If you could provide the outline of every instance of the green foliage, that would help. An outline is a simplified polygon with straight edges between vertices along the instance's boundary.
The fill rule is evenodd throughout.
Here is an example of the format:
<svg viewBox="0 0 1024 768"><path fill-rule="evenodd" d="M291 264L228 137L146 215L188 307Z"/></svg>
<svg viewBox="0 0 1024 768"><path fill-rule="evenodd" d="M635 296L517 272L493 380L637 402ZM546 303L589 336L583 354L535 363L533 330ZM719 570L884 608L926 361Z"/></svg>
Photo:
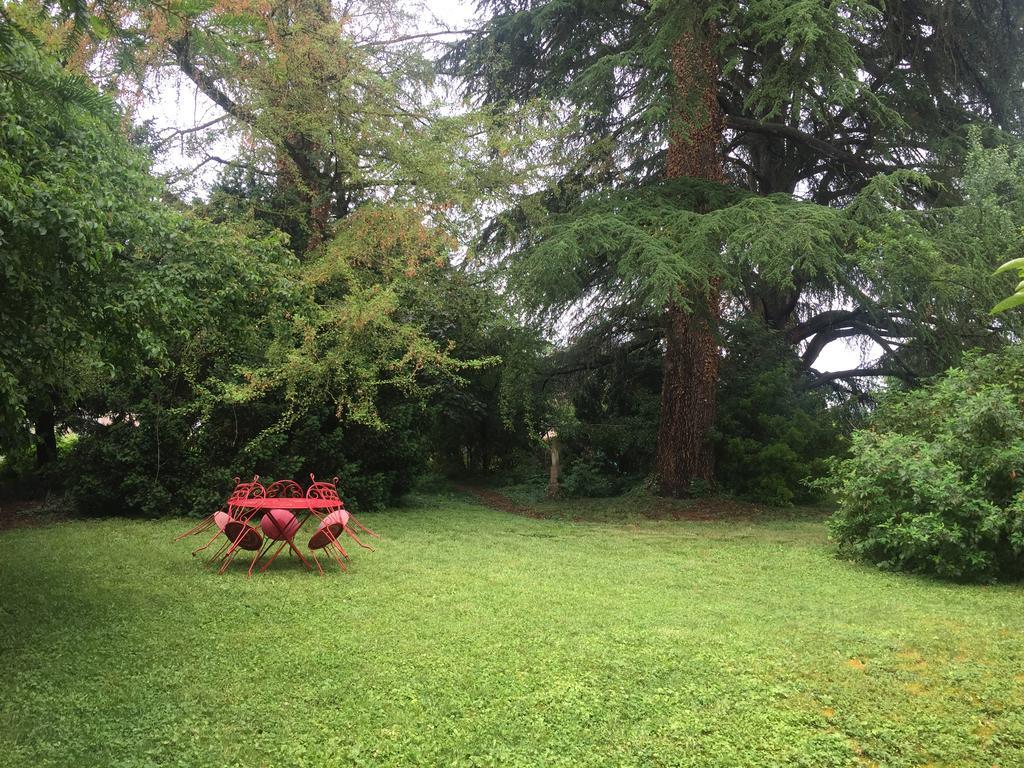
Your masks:
<svg viewBox="0 0 1024 768"><path fill-rule="evenodd" d="M464 382L459 388L445 387L432 394L430 408L434 421L431 441L438 468L451 474L471 474L506 473L519 469L523 456L538 448L539 423L545 406L540 377L541 356L546 347L535 329L520 324L488 283L467 268L452 273L440 290L437 303L426 324L435 338L449 340L461 357L491 360L492 364L472 368L461 373Z"/></svg>
<svg viewBox="0 0 1024 768"><path fill-rule="evenodd" d="M129 0L112 11L96 3L88 44L79 57L93 65L121 94L145 90L164 77L186 79L225 113L222 118L176 135L173 148L202 164L226 141L239 149L210 205L223 211L250 211L289 234L294 252L305 255L331 238L331 226L364 204L432 204L431 215L464 225L476 218L475 206L482 197L501 193L511 169L502 157L519 136L485 111L453 110L429 54L432 38L416 35L419 12L396 0L358 0L344 4L241 0L226 4L174 0L168 4ZM171 148L169 137L147 136L147 141L158 154ZM185 173L175 180L186 185L190 182ZM47 30L59 40L63 29ZM47 16L37 22L47 29Z"/></svg>
<svg viewBox="0 0 1024 768"><path fill-rule="evenodd" d="M473 356L481 349L468 342L485 336L479 329L492 323L492 306L473 310L470 289L447 260L451 241L414 207L366 207L346 219L332 240L301 265L288 250L279 234L260 235L257 227L183 219L177 231L150 255L158 264L164 322L150 327L164 352L146 376L127 369L82 399L85 414L74 424L84 437L70 460L76 500L89 513L161 515L178 509L204 515L222 499L231 476L257 474L273 477L340 476L346 500L355 508L380 507L408 489L436 452L437 410L464 387L464 377L494 369L495 358ZM112 424L97 423L93 414L110 414Z"/></svg>
<svg viewBox="0 0 1024 768"><path fill-rule="evenodd" d="M52 58L41 51L41 41L8 15L8 10L0 7L0 82L16 91L28 93L44 102L52 110L66 110L77 108L97 114L110 113L112 106L111 100L99 92L87 78L80 74L66 71ZM66 25L69 30L69 44L77 41L86 23L86 13L83 0L55 3L43 2L40 15ZM58 6L57 13L51 15L51 6ZM73 19L73 25L65 24L69 18Z"/></svg>
<svg viewBox="0 0 1024 768"><path fill-rule="evenodd" d="M480 167L475 148L456 159L444 149L470 135L462 129L478 117L429 119L415 112L431 75L417 45L380 49L358 45L347 19L329 21L310 9L291 9L286 18L186 5L171 12L145 5L95 17L80 56L111 52L118 76L131 72L130 57L145 53L144 67L176 62L256 137L208 201L187 214L165 202L144 155L130 148L107 101L96 114L65 98L63 83L73 76L45 52L72 41L44 6L19 12L48 38L38 49L18 38L4 51L53 81L48 89L25 77L0 77L6 129L0 161L0 231L4 239L6 280L0 289L0 401L4 444L26 438L33 418L73 425L83 439L67 462L80 508L90 513L160 515L175 509L206 514L235 474L340 476L351 504L377 507L409 488L414 477L436 455L441 402L486 379L504 352L508 368L484 387L483 418L497 422L494 440L522 436L531 409L528 382L536 338L500 322L495 302L482 300L469 274L451 265L460 189L450 181ZM388 8L373 3L372 14L388 15ZM6 24L4 42L18 30Z"/></svg>
<svg viewBox="0 0 1024 768"><path fill-rule="evenodd" d="M854 433L850 456L834 464L828 485L835 491L839 507L830 527L842 551L888 568L928 573L955 579L1013 578L1024 574L1024 380L1024 346L1014 345L996 354L969 357L963 365L917 391L892 393L884 400L867 429Z"/></svg>
<svg viewBox="0 0 1024 768"><path fill-rule="evenodd" d="M829 130L837 122L825 105L834 104L875 121L898 120L895 113L860 76L866 47L888 43L879 33L879 9L874 3L855 0L830 4L760 0L740 4L680 2L617 3L606 0L526 2L522 0L486 0L479 5L491 14L477 31L454 45L446 61L467 80L472 96L499 107L540 99L551 104L566 132L565 140L552 143L553 158L566 172L566 188L578 191L613 182L617 176L633 181L661 174L660 152L675 121L670 52L679 39L705 20L714 27L731 110L767 119L787 119L798 115Z"/></svg>
<svg viewBox="0 0 1024 768"><path fill-rule="evenodd" d="M591 451L590 455L581 456L570 463L560 482L560 489L567 497L604 497L613 495L619 489L617 479L607 471L607 462L602 456Z"/></svg>
<svg viewBox="0 0 1024 768"><path fill-rule="evenodd" d="M545 359L545 385L548 396L548 408L544 418L545 429L554 428L560 437L564 492L571 496L605 496L621 492L641 479L649 472L654 453L661 382L661 360L656 338L651 335L624 343L614 341L604 328L575 338L565 348Z"/></svg>
<svg viewBox="0 0 1024 768"><path fill-rule="evenodd" d="M743 498L777 506L813 501L815 497L807 481L819 478L826 472L826 460L840 451L843 443L842 428L835 409L831 409L820 389L809 389L810 379L801 375L799 361L779 335L753 320L732 323L726 331L728 355L724 359L721 370L715 431L716 470L721 487Z"/></svg>
<svg viewBox="0 0 1024 768"><path fill-rule="evenodd" d="M1004 263L996 270L995 274L1016 271L1021 280L1013 294L1001 301L992 308L991 313L996 314L1019 306L1024 304L1024 256Z"/></svg>
<svg viewBox="0 0 1024 768"><path fill-rule="evenodd" d="M135 292L134 264L146 258L140 249L163 224L152 203L159 188L148 175L147 161L121 138L116 117L109 107L92 112L73 102L62 103L59 67L22 39L4 57L21 71L34 73L32 80L0 78L0 244L3 254L0 288L0 438L6 445L23 438L29 412L73 399L89 381L145 352L148 341L140 321L155 308Z"/></svg>
<svg viewBox="0 0 1024 768"><path fill-rule="evenodd" d="M998 294L989 276L994 253L1019 255L1021 213L1012 152L991 147L1014 141L1024 107L1021 88L991 88L991 83L1021 80L1021 26L1004 20L1019 15L1021 4L977 0L956 4L797 1L608 3L603 0L485 0L486 22L452 48L447 60L467 81L467 94L497 110L536 99L546 104L559 128L550 138L551 175L497 215L478 243L479 252L508 269L510 290L524 310L575 336L605 330L613 343L629 344L670 305L689 306L689 299L720 292L723 317L748 316L779 332L817 383L855 404L875 376L895 377L910 384L957 364L966 348L993 349L1022 332L1017 318L993 325L986 314ZM700 108L672 73L678 44L711 38L716 100L723 113L722 168L728 187L666 179L666 146L683 146L688 111ZM880 351L877 359L831 376L815 370L819 354L832 342L852 339ZM796 464L793 455L782 454L780 463Z"/></svg>
<svg viewBox="0 0 1024 768"><path fill-rule="evenodd" d="M175 510L208 510L220 502L232 475L254 471L244 451L258 431L270 423L278 409L265 404L248 412L237 407L233 392L242 385L246 368L262 362L273 343L292 328L288 319L303 303L293 275L297 264L279 235L259 236L244 227L215 224L164 211L169 226L160 240L145 243L145 258L134 265L124 300L130 306L153 306L140 328L151 342L140 366L122 366L94 381L77 396L77 409L66 419L82 437L68 461L74 497L81 511L93 514L129 514L155 516Z"/></svg>

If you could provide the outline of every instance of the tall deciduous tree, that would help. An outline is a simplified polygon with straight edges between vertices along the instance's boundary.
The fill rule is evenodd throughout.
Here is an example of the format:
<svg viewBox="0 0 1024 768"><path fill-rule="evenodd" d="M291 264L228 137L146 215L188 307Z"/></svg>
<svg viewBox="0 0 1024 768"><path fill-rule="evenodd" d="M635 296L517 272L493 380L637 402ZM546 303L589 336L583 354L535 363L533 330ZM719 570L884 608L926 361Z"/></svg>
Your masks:
<svg viewBox="0 0 1024 768"><path fill-rule="evenodd" d="M419 9L393 0L358 0L341 4L323 0L239 0L229 3L136 0L128 3L90 2L91 34L80 37L74 59L128 102L168 76L191 84L223 114L190 127L147 139L157 152L175 144L193 152L197 167L215 163L271 189L275 223L290 235L297 254L310 252L331 237L331 226L363 204L385 201L430 205L435 218L450 210L466 212L478 194L505 180L495 148L503 133L479 114L455 113L446 102L424 42L432 38L415 30ZM224 156L221 139L240 147L236 155ZM61 41L60 29L51 35Z"/></svg>

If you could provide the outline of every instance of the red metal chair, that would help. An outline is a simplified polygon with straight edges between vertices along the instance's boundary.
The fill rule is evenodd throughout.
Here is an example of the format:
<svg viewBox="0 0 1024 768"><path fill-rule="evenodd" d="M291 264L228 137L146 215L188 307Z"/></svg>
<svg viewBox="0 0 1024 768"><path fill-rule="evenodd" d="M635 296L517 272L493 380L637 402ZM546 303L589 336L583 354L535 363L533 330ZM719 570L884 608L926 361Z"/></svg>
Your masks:
<svg viewBox="0 0 1024 768"><path fill-rule="evenodd" d="M224 510L217 510L204 518L192 528L176 537L175 541L200 533L213 525L216 512ZM242 483L239 477L234 477L235 487L230 498L234 499L242 494L248 494L254 486L258 486L258 475L256 475L251 483Z"/></svg>
<svg viewBox="0 0 1024 768"><path fill-rule="evenodd" d="M238 484L227 501L227 512L234 519L247 520L254 514L255 510L245 507L243 502L249 499L266 497L266 489L258 481L260 475L254 475L253 482Z"/></svg>
<svg viewBox="0 0 1024 768"><path fill-rule="evenodd" d="M226 514L231 518L245 522L253 515L255 510L245 508L242 504L246 499L261 498L265 496L265 488L258 482L259 476L254 474L253 481L246 483L241 483L239 478L235 477L236 485L226 504L227 510ZM181 535L179 539L193 532L197 533L210 527L216 520L216 515L223 512L219 510L212 514L191 532ZM223 530L219 529L217 533L203 545L192 551L193 556L209 547L218 537ZM224 544L211 560L216 559L226 548L230 544Z"/></svg>
<svg viewBox="0 0 1024 768"><path fill-rule="evenodd" d="M347 571L346 562L349 558L348 554L337 539L345 531L350 515L345 509L339 509L327 515L309 541L308 546L321 576L324 572L317 557L317 549L327 549L329 554L333 557L343 571Z"/></svg>
<svg viewBox="0 0 1024 768"><path fill-rule="evenodd" d="M246 522L232 518L226 513L221 512L216 514L216 523L227 539L231 542L230 546L222 556L222 561L217 573L223 574L229 566L238 550L259 551L263 544L263 538L255 527Z"/></svg>
<svg viewBox="0 0 1024 768"><path fill-rule="evenodd" d="M316 482L313 473L310 474L311 484L306 492L306 498L317 498L327 500L337 500L340 509L344 509L344 504L339 495L337 489L338 477L334 477L331 482ZM374 537L380 539L379 535L361 524L356 517L348 513L351 521L361 530ZM348 535L355 538L349 529L346 522L345 528ZM373 548L366 545L356 539L360 545L373 551Z"/></svg>
<svg viewBox="0 0 1024 768"><path fill-rule="evenodd" d="M292 512L284 509L271 509L260 519L260 527L266 539L266 543L257 553L250 564L249 571L250 575L258 562L274 543L281 542L271 557L261 568L260 572L265 571L286 545L299 558L308 569L312 567L294 544L294 538L300 527L300 522Z"/></svg>

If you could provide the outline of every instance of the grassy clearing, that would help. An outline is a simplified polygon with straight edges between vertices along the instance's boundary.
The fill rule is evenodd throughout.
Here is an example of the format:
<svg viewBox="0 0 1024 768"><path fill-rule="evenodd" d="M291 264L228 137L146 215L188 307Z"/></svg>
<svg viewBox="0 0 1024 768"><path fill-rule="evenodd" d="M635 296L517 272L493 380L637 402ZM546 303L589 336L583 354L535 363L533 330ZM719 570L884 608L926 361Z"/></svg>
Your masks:
<svg viewBox="0 0 1024 768"><path fill-rule="evenodd" d="M355 552L352 573L318 578L285 561L264 577L246 580L242 568L220 578L204 572L171 537L186 523L101 521L12 530L0 536L0 766L605 765L1012 766L1024 764L1024 592L1019 586L965 587L885 574L833 559L821 520L775 519L764 522L641 521L621 524L533 520L485 509L459 497L436 497L365 519L386 537L376 553Z"/></svg>

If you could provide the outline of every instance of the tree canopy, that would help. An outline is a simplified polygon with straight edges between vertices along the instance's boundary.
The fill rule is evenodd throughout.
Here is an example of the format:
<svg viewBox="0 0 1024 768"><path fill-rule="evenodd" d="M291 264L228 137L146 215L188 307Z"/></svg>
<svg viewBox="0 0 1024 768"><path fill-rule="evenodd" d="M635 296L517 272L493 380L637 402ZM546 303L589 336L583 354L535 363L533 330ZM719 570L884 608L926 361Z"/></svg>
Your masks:
<svg viewBox="0 0 1024 768"><path fill-rule="evenodd" d="M175 496L202 507L234 473L348 475L358 504L383 504L427 470L488 472L538 466L549 429L560 434L573 492L650 481L677 496L716 486L787 501L806 497L805 475L818 473L881 388L914 389L979 350L993 351L1020 339L1022 316L989 311L1020 303L1009 277L991 276L998 264L1021 258L1024 6L1017 0L813 3L805 0L696 3L482 0L473 30L424 29L422 10L388 0L194 3L20 0L0 11L0 235L5 279L0 288L0 428L6 450L33 442L39 464L53 464L61 432L80 436L69 458L85 497L162 514ZM167 80L183 84L212 106L195 124L168 129L139 119L137 107ZM862 350L840 371L822 356L844 342ZM213 184L189 188L190 175L215 167ZM173 147L179 166L157 173Z"/></svg>

